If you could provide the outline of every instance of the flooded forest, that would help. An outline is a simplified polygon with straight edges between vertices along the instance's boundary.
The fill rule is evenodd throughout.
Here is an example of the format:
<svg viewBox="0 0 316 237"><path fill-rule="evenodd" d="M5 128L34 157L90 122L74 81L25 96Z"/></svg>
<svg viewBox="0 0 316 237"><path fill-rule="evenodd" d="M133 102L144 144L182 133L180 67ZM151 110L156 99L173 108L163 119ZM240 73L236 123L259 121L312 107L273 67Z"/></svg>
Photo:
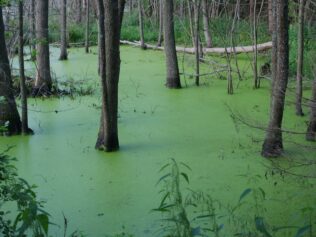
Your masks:
<svg viewBox="0 0 316 237"><path fill-rule="evenodd" d="M316 237L316 0L0 0L0 237L274 237Z"/></svg>

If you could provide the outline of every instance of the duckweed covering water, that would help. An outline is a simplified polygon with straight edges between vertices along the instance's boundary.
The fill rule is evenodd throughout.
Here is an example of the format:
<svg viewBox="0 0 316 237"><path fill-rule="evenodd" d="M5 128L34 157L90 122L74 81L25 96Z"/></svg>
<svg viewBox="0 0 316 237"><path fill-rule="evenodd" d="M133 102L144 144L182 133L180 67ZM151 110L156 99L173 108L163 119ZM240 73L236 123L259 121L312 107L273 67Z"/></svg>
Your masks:
<svg viewBox="0 0 316 237"><path fill-rule="evenodd" d="M161 225L161 214L149 212L159 205L161 198L158 192L160 188L155 185L162 174L157 171L172 158L191 167L192 172L188 172L190 184L183 187L183 192L188 193L186 187L209 194L224 206L237 204L241 194L248 188L264 190L266 200L260 203L261 210L255 208L255 203L251 197L245 197L246 205L239 213L240 220L254 220L254 215L264 216L271 226L303 226L315 221L315 209L316 199L314 180L295 175L315 176L315 168L310 160L315 162L316 152L314 143L304 143L304 135L284 134L286 155L278 160L269 161L262 158L260 152L264 134L262 130L246 126L232 118L231 113L242 116L243 120L257 127L265 126L268 120L270 95L268 81L264 81L261 89L253 91L251 78L241 81L233 96L226 95L226 81L217 79L218 75L204 77L202 86L195 88L193 80L187 78L181 82L188 85L180 90L169 90L164 87L165 73L164 55L160 52L144 51L129 47L122 47L122 67L120 83L119 132L121 147L119 152L110 154L101 152L94 149L100 118L100 94L98 86L97 65L97 53L85 55L82 49L70 49L69 61L63 62L57 61L59 50L52 49L52 69L59 80L73 79L78 80L95 88L95 95L70 98L29 99L30 126L35 132L34 136L26 137L18 136L0 138L1 150L9 146L15 146L10 151L10 155L17 157L19 174L30 182L38 185L37 192L39 198L46 201L46 209L51 215L51 222L57 224L50 227L50 236L60 236L63 232L63 214L67 217L69 224L68 233L78 229L88 236L98 237L123 231L129 232L139 237L155 236ZM295 116L290 92L289 94L284 123L286 129L304 132L308 117L299 118ZM224 225L223 236L231 236L241 228L238 224ZM293 236L298 229L288 229L279 232L278 236ZM247 57L241 57L241 66L247 69L249 61ZM193 71L188 65L191 59L187 55L184 64L187 72ZM285 168L287 172L280 173L275 167ZM307 207L313 208L312 212L303 212ZM223 215L227 214L223 209L216 212ZM209 72L208 68L204 65L204 71ZM301 163L311 164L306 166L300 166ZM255 227L254 222L248 225Z"/></svg>

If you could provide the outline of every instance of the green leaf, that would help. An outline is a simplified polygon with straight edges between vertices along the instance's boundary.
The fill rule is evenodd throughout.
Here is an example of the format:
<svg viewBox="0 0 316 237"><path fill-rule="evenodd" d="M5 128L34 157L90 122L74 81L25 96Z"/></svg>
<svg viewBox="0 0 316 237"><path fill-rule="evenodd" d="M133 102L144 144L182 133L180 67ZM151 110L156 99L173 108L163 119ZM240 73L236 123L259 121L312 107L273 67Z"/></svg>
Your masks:
<svg viewBox="0 0 316 237"><path fill-rule="evenodd" d="M165 175L160 178L156 184L157 185L163 180L172 175L170 174L172 173L169 173Z"/></svg>
<svg viewBox="0 0 316 237"><path fill-rule="evenodd" d="M164 204L166 203L164 203L167 198L168 197L170 193L168 191L161 201L160 206L161 208Z"/></svg>
<svg viewBox="0 0 316 237"><path fill-rule="evenodd" d="M198 216L195 218L193 219L200 219L209 217L213 217L215 215L213 214L210 214L206 215L202 215Z"/></svg>
<svg viewBox="0 0 316 237"><path fill-rule="evenodd" d="M186 164L182 162L179 163L182 165L191 171L193 170Z"/></svg>
<svg viewBox="0 0 316 237"><path fill-rule="evenodd" d="M189 185L189 179L187 174L182 172L180 174L182 175Z"/></svg>
<svg viewBox="0 0 316 237"><path fill-rule="evenodd" d="M170 208L175 206L175 204L171 204L167 205L154 209L151 210L153 211L166 212L170 212L169 208L170 210Z"/></svg>
<svg viewBox="0 0 316 237"><path fill-rule="evenodd" d="M46 234L48 234L49 219L47 215L43 214L38 214L36 218L38 222L39 222L43 229Z"/></svg>
<svg viewBox="0 0 316 237"><path fill-rule="evenodd" d="M302 237L305 233L311 229L311 225L307 225L307 226L302 227L299 229L298 230L295 236L296 237Z"/></svg>
<svg viewBox="0 0 316 237"><path fill-rule="evenodd" d="M263 234L264 234L265 237L272 237L272 235L267 231L264 221L263 217L255 217L255 221L256 229Z"/></svg>
<svg viewBox="0 0 316 237"><path fill-rule="evenodd" d="M264 200L265 200L266 195L264 190L263 189L259 187L259 189L261 193Z"/></svg>
<svg viewBox="0 0 316 237"><path fill-rule="evenodd" d="M294 226L281 226L279 227L275 227L271 230L273 230L273 232L277 232L281 230L292 229L296 229L300 227Z"/></svg>
<svg viewBox="0 0 316 237"><path fill-rule="evenodd" d="M170 166L170 163L168 163L166 164L160 168L159 173L169 166Z"/></svg>
<svg viewBox="0 0 316 237"><path fill-rule="evenodd" d="M241 202L241 200L247 196L247 195L253 190L249 188L245 190L244 190L242 194L240 196L239 202Z"/></svg>

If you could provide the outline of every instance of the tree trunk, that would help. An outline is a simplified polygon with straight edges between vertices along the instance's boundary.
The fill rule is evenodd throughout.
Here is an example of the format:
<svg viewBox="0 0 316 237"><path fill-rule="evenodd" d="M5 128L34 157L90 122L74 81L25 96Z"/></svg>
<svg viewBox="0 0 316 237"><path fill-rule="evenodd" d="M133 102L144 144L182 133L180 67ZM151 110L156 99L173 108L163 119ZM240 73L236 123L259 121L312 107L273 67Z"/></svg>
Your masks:
<svg viewBox="0 0 316 237"><path fill-rule="evenodd" d="M140 39L141 47L142 49L146 49L146 46L144 40L144 30L143 13L142 4L142 0L138 0L138 6L139 22L139 29Z"/></svg>
<svg viewBox="0 0 316 237"><path fill-rule="evenodd" d="M27 94L25 82L24 60L24 49L23 51L24 43L24 35L23 24L24 26L23 17L23 11L24 13L23 6L23 2L19 1L18 5L19 11L19 63L20 83L21 98L22 116L22 134L26 135L30 133L31 133L31 131L28 126L28 120L27 101Z"/></svg>
<svg viewBox="0 0 316 237"><path fill-rule="evenodd" d="M0 7L0 126L2 127L7 126L7 135L15 135L21 133L21 123L19 114L17 108L13 93L11 74L11 71L7 51L5 39L4 25L1 4Z"/></svg>
<svg viewBox="0 0 316 237"><path fill-rule="evenodd" d="M298 29L298 37L297 58L297 62L296 89L296 115L301 116L305 115L304 114L302 108L302 101L303 91L302 87L303 71L304 48L304 16L305 0L300 0L299 5Z"/></svg>
<svg viewBox="0 0 316 237"><path fill-rule="evenodd" d="M124 12L125 10L126 0L119 0L119 8L120 20L120 24L119 26L120 30L119 35L120 33L119 38L121 38L121 30L123 22Z"/></svg>
<svg viewBox="0 0 316 237"><path fill-rule="evenodd" d="M249 0L249 15L250 23L253 19L254 15L254 0Z"/></svg>
<svg viewBox="0 0 316 237"><path fill-rule="evenodd" d="M179 74L178 61L176 51L175 37L174 28L174 16L173 1L168 0L164 0L163 14L164 30L164 41L166 60L167 73L166 86L169 88L181 88L180 78Z"/></svg>
<svg viewBox="0 0 316 237"><path fill-rule="evenodd" d="M195 70L196 68L195 77L195 82L196 86L199 86L200 82L200 75L199 77L200 71L200 37L199 33L200 29L199 27L200 11L200 5L201 1L199 0L194 0L194 28L195 34L194 32L195 48L195 63L196 65Z"/></svg>
<svg viewBox="0 0 316 237"><path fill-rule="evenodd" d="M159 34L157 46L160 47L161 47L163 39L163 0L159 0Z"/></svg>
<svg viewBox="0 0 316 237"><path fill-rule="evenodd" d="M102 90L102 111L100 128L96 145L96 149L103 150L109 152L115 151L119 149L118 130L117 122L118 114L118 86L120 70L120 34L122 15L124 11L125 0L118 1L116 0L106 0L103 5L103 0L98 0L99 15L100 59L100 70Z"/></svg>
<svg viewBox="0 0 316 237"><path fill-rule="evenodd" d="M36 33L35 18L35 0L31 0L31 11L30 28L30 38L31 48L35 53L36 47L35 41L36 37ZM33 54L34 56L35 54L34 55L32 51L32 59L34 60L36 59L35 55L33 58Z"/></svg>
<svg viewBox="0 0 316 237"><path fill-rule="evenodd" d="M194 28L193 24L194 25L193 23L194 19L193 19L194 17L192 15L192 11L194 11L194 8L192 6L191 0L187 0L188 9L188 13L189 21L190 29L192 44L193 48L195 45Z"/></svg>
<svg viewBox="0 0 316 237"><path fill-rule="evenodd" d="M273 32L273 20L272 5L272 0L268 0L268 19L269 33L272 34Z"/></svg>
<svg viewBox="0 0 316 237"><path fill-rule="evenodd" d="M263 144L262 151L262 156L267 157L277 157L281 156L283 151L282 130L282 124L284 107L285 95L287 87L288 80L289 64L289 41L288 30L289 26L288 21L288 0L273 0L274 16L274 26L274 30L273 34L277 34L276 38L273 42L273 52L276 52L276 55L272 55L272 57L276 56L277 64L276 68L272 67L277 70L273 74L273 79L272 93L270 115L270 119L267 131L265 140Z"/></svg>
<svg viewBox="0 0 316 237"><path fill-rule="evenodd" d="M36 26L37 50L37 73L33 95L36 96L47 95L51 93L52 86L52 82L50 70L49 42L48 27L48 10L49 12L48 4L49 6L48 0L37 0L36 3L36 19L37 17Z"/></svg>
<svg viewBox="0 0 316 237"><path fill-rule="evenodd" d="M257 38L258 33L257 26L257 17L256 10L257 0L253 0L253 12L252 16L253 28L253 43L254 47L253 62L254 81L254 85L253 88L256 89L260 88L260 79L258 76L258 64L257 60L258 56L257 43Z"/></svg>
<svg viewBox="0 0 316 237"><path fill-rule="evenodd" d="M206 0L202 0L203 19L204 33L204 34L206 42L206 46L207 48L211 48L212 46L212 40L209 28L209 18L208 5L208 1Z"/></svg>
<svg viewBox="0 0 316 237"><path fill-rule="evenodd" d="M77 9L76 22L77 24L81 24L82 22L82 0L76 0L77 5Z"/></svg>
<svg viewBox="0 0 316 237"><path fill-rule="evenodd" d="M89 19L90 17L90 0L86 0L86 24L85 41L85 52L88 53L89 53L89 31L90 25L89 27L90 23Z"/></svg>
<svg viewBox="0 0 316 237"><path fill-rule="evenodd" d="M133 0L129 0L129 13L132 14L133 8Z"/></svg>
<svg viewBox="0 0 316 237"><path fill-rule="evenodd" d="M312 95L310 106L311 107L311 111L309 124L307 130L306 136L306 140L311 141L316 141L316 69L315 71L315 78L313 82Z"/></svg>
<svg viewBox="0 0 316 237"><path fill-rule="evenodd" d="M67 46L67 0L62 0L61 18L61 47L60 45L61 53L59 59L60 60L66 60L68 59Z"/></svg>

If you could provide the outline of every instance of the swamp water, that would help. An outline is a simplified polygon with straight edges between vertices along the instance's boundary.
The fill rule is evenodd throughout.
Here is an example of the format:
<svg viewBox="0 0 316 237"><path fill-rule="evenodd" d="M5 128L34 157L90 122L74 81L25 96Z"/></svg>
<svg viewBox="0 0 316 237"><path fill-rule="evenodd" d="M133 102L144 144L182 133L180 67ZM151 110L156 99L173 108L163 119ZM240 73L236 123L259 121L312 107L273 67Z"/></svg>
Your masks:
<svg viewBox="0 0 316 237"><path fill-rule="evenodd" d="M0 138L0 150L14 146L8 153L17 158L16 164L20 176L37 185L37 197L46 201L45 208L51 215L51 222L57 224L50 226L50 236L61 236L63 232L63 214L69 221L68 234L78 229L88 236L95 237L123 232L128 232L138 237L157 236L162 225L160 213L151 212L152 208L157 208L161 202L160 185L155 185L164 172L158 173L159 169L173 158L188 165L193 171L183 170L189 175L190 185L183 184L183 193L188 193L188 188L211 195L214 200L219 200L223 206L238 204L241 195L247 188L264 190L265 199L258 208L250 195L243 198L244 206L238 215L240 220L230 226L226 222L222 231L224 236L231 236L243 227L237 225L244 220L249 220L247 225L255 229L254 219L255 215L263 216L271 226L304 226L315 221L315 207L316 202L314 180L294 175L284 174L280 175L275 167L281 167L294 174L315 175L315 169L312 165L295 168L294 164L308 162L316 158L315 143L304 143L304 135L285 134L285 147L287 152L284 158L272 162L261 158L260 153L264 132L234 122L231 116L230 108L252 124L265 126L268 120L270 95L268 82L263 82L263 88L258 90L251 89L251 79L242 81L232 97L226 94L226 81L217 79L215 75L203 78L200 88L195 87L192 78L181 83L189 85L180 90L169 90L164 87L165 73L164 56L162 52L146 51L129 47L121 47L122 61L120 84L119 127L120 151L110 154L94 150L100 119L100 97L97 72L97 53L85 54L83 49L70 49L69 61L63 62L57 61L59 50L52 47L52 71L59 80L79 80L95 89L95 93L91 96L69 97L29 100L29 122L36 135L27 137L17 136ZM297 131L305 131L307 117L295 118L293 105L288 102L285 117L285 127ZM298 229L287 229L275 236L294 236ZM220 215L228 215L225 210L215 210ZM313 208L311 212L302 212L304 208ZM191 218L198 214L190 213ZM308 145L315 149L306 149Z"/></svg>

